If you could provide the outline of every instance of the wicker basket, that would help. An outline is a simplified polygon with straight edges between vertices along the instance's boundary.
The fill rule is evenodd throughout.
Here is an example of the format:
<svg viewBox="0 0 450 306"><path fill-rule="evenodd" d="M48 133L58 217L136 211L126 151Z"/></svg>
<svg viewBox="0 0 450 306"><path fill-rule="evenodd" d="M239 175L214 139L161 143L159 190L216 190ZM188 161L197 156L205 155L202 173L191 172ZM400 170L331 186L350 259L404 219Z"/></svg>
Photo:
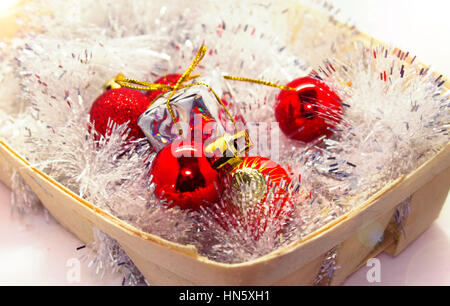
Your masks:
<svg viewBox="0 0 450 306"><path fill-rule="evenodd" d="M17 170L49 211L64 227L86 243L93 242L93 228L96 227L117 240L146 278L151 285L285 285L340 284L351 274L365 264L368 259L384 251L393 256L397 255L431 225L438 216L448 194L450 186L450 144L415 171L398 179L380 191L364 204L299 241L256 260L240 264L224 264L215 262L198 255L195 247L176 244L139 230L82 199L39 170L35 169L6 143L0 140L0 180L10 187L10 176L12 169ZM371 232L374 227L384 231L384 239L375 246L368 246L361 237ZM397 225L399 209L398 204L408 200L410 211L400 234ZM0 30L0 36L13 35L11 24L14 19L10 17L0 21L0 29L7 29L9 33ZM341 268L330 275L324 267L330 257L334 258L335 264ZM361 35L359 38L369 39Z"/></svg>

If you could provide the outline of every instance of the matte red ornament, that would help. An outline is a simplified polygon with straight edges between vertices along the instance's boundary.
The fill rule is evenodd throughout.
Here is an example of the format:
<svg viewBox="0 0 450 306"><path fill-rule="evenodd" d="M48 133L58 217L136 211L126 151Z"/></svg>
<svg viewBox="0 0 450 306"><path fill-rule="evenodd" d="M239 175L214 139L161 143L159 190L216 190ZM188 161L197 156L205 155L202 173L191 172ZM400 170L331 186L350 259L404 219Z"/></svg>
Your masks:
<svg viewBox="0 0 450 306"><path fill-rule="evenodd" d="M176 85L177 82L182 75L178 74L170 74L160 78L155 81L156 84L175 85ZM146 94L148 97L152 102L162 94L166 92L164 91L148 91Z"/></svg>
<svg viewBox="0 0 450 306"><path fill-rule="evenodd" d="M129 139L133 138L136 139L145 137L145 135L137 124L137 121L140 115L145 112L151 102L148 97L139 91L127 88L109 89L104 93L94 102L90 111L90 120L98 134L105 136L111 133L110 127L108 125L109 120L114 122L119 125L129 121L128 126L130 130L128 137Z"/></svg>
<svg viewBox="0 0 450 306"><path fill-rule="evenodd" d="M155 195L161 200L167 201L169 208L177 206L183 209L190 209L197 210L201 207L216 204L219 200L221 185L218 172L211 165L204 153L202 144L187 143L182 143L175 141L161 150L154 159L150 172L152 176L152 181L155 185Z"/></svg>
<svg viewBox="0 0 450 306"><path fill-rule="evenodd" d="M332 135L337 123L340 122L342 115L342 106L340 98L324 83L317 79L310 77L305 77L294 80L286 86L296 88L298 91L288 91L284 90L278 95L275 110L276 119L279 123L280 128L287 137L307 143L311 142L324 135L328 137Z"/></svg>
<svg viewBox="0 0 450 306"><path fill-rule="evenodd" d="M291 183L291 179L285 169L275 162L267 158L261 157L247 157L231 172L235 182L250 180L257 185L260 185L260 192L253 192L252 196L258 203L250 203L251 206L242 208L247 210L245 220L241 220L240 223L248 227L254 239L258 240L264 232L268 225L275 228L277 232L281 231L284 224L292 214L294 207L292 203L289 199L290 194L288 190ZM239 220L239 212L233 214L237 215ZM236 178L241 175L241 178Z"/></svg>

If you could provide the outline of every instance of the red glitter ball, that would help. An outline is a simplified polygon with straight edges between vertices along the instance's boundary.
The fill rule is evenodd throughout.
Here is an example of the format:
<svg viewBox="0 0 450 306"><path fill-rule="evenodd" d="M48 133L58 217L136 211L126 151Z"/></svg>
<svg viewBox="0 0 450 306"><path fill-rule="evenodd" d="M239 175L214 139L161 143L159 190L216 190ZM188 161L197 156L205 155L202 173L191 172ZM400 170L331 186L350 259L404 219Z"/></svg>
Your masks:
<svg viewBox="0 0 450 306"><path fill-rule="evenodd" d="M176 141L162 149L157 155L153 161L150 173L152 176L152 181L155 185L155 195L161 200L166 200L169 208L177 206L183 209L190 209L197 210L201 207L215 204L219 201L220 187L219 173L211 165L204 153L202 144L182 143Z"/></svg>
<svg viewBox="0 0 450 306"><path fill-rule="evenodd" d="M171 74L162 77L156 80L155 83L159 84L172 85L176 85L177 82L182 75L178 74ZM148 97L152 102L162 94L166 92L164 91L148 91L146 94Z"/></svg>
<svg viewBox="0 0 450 306"><path fill-rule="evenodd" d="M287 85L289 87L297 88L297 92L291 91L282 91L277 98L277 103L275 107L275 115L278 122L279 122L280 128L287 137L307 143L311 142L324 135L328 137L334 134L332 130L341 119L342 115L342 106L340 98L324 83L320 80L309 77L303 77L295 80Z"/></svg>
<svg viewBox="0 0 450 306"><path fill-rule="evenodd" d="M121 88L117 89L112 89L107 91L103 94L94 102L90 111L90 119L99 135L107 136L111 133L110 129L108 126L108 120L112 121L119 125L129 121L128 126L131 129L127 139L135 138L136 139L145 137L145 135L137 124L139 116L146 111L151 102L148 97L139 91L127 88Z"/></svg>

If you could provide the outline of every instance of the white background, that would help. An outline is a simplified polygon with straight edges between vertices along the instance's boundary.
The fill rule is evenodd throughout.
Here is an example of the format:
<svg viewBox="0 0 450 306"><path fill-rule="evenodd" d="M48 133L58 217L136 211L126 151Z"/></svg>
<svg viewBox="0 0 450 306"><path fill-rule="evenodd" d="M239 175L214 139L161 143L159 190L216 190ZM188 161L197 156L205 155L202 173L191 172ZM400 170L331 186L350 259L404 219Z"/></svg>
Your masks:
<svg viewBox="0 0 450 306"><path fill-rule="evenodd" d="M42 213L22 218L11 216L9 203L10 191L0 183L0 285L119 285L121 281L120 275L109 276L102 280L84 263L81 267L81 281L75 284L67 282L67 273L69 269L66 264L69 259L79 257L84 251L76 251L81 242L51 219L48 222ZM427 64L432 64L434 69L450 77L450 63L448 59L450 48L450 41L448 37L450 30L449 14L450 0L330 0L328 1L342 8L341 14L345 18L350 17L362 31L381 40L416 54L421 61ZM412 245L395 259L383 254L378 257L381 261L381 285L450 285L450 197L440 217L435 224ZM367 267L364 267L346 281L345 285L370 285L366 279ZM6 7L11 0L2 0L0 7Z"/></svg>

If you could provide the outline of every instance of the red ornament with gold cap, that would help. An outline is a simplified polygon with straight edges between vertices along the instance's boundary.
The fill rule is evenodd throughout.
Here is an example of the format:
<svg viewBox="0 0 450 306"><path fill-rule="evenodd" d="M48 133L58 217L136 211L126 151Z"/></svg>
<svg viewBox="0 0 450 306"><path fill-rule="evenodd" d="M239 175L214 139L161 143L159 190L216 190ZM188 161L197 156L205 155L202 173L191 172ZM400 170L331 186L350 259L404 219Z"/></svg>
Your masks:
<svg viewBox="0 0 450 306"><path fill-rule="evenodd" d="M277 233L282 230L284 226L292 215L294 207L292 201L290 201L291 189L291 180L286 170L277 163L265 157L245 157L242 162L235 167L230 173L233 181L232 192L235 194L240 205L231 210L231 218L236 218L252 236L257 241L269 227Z"/></svg>

